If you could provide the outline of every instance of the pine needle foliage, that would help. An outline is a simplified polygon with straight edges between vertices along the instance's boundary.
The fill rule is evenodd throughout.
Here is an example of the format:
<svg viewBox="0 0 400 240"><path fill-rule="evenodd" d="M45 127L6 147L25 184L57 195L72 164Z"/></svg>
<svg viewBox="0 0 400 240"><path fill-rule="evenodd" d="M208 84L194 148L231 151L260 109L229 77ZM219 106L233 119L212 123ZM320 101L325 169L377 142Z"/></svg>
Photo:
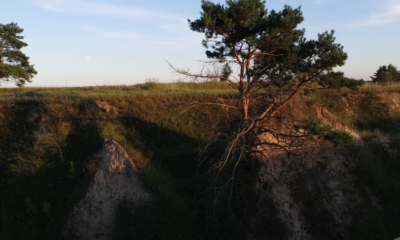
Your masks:
<svg viewBox="0 0 400 240"><path fill-rule="evenodd" d="M307 131L307 140L315 140L315 137L322 140L327 140L333 142L336 147L339 147L353 143L353 139L348 132L337 130L333 130L333 127L329 125L322 125L322 119L317 120L317 121L310 117L311 118L304 118L300 124L292 124L297 131L301 129Z"/></svg>
<svg viewBox="0 0 400 240"><path fill-rule="evenodd" d="M304 19L301 7L293 8L287 5L280 11L266 9L266 2L261 0L228 0L223 4L203 0L201 5L202 11L199 18L195 20L188 20L191 30L204 34L203 45L206 49L206 54L209 59L205 64L232 64L238 71L237 77L233 75L229 77L212 75L203 72L195 73L169 65L176 72L196 80L200 78L207 79L213 79L218 78L226 80L230 85L237 89L237 101L235 105L223 104L216 102L201 103L192 101L186 104L186 109L202 106L223 106L232 113L240 113L241 117L232 129L221 129L216 135L226 131L229 135L224 154L214 165L216 179L221 175L223 171L232 172L231 178L220 188L222 192L229 188L232 193L235 183L235 172L242 162L248 164L250 168L254 168L254 161L261 153L262 163L269 162L268 157L258 149L262 146L275 147L295 155L301 155L288 139L310 138L314 135L318 135L325 140L332 140L337 146L350 142L350 136L343 133L331 133L331 127L321 127L319 122L308 119L302 123L310 131L301 133L292 128L286 132L282 129L278 130L273 128L273 123L298 94L303 91L313 91L327 89L340 89L344 87L355 90L362 85L363 81L345 78L343 73L334 71L334 68L343 66L348 57L342 45L336 42L333 30L318 34L317 40L309 40L305 38L305 29L298 28ZM273 140L260 141L263 134L271 134ZM212 184L211 189L219 186ZM219 181L215 180L213 184Z"/></svg>
<svg viewBox="0 0 400 240"><path fill-rule="evenodd" d="M389 66L384 65L379 67L379 68L374 74L371 78L373 82L385 83L396 82L400 82L400 72L398 69L398 68L391 64L387 65Z"/></svg>
<svg viewBox="0 0 400 240"><path fill-rule="evenodd" d="M22 53L20 49L29 45L22 41L24 37L20 35L23 31L23 29L19 27L17 23L12 22L12 23L4 25L0 23L0 81L6 81L6 82L10 81L14 82L18 86L23 86L27 82L31 82L31 80L38 72L34 69L34 65L30 65L29 61L29 57Z"/></svg>

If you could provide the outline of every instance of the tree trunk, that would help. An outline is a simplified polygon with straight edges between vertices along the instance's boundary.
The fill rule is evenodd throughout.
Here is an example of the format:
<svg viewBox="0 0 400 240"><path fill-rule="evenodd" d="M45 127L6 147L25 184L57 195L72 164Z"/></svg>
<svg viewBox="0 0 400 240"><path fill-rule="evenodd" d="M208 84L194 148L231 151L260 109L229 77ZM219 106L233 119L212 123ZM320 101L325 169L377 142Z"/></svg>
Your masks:
<svg viewBox="0 0 400 240"><path fill-rule="evenodd" d="M248 100L245 96L242 101L243 111L243 118L244 120L248 118Z"/></svg>

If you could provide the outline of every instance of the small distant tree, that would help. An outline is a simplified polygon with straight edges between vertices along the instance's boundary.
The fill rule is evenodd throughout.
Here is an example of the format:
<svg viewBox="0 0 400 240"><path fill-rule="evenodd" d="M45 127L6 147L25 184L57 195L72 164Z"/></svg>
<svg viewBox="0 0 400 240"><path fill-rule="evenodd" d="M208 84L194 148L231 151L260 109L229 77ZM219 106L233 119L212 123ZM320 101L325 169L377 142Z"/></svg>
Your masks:
<svg viewBox="0 0 400 240"><path fill-rule="evenodd" d="M27 82L31 82L31 80L38 72L34 69L34 65L30 65L29 61L29 57L22 53L20 49L24 47L28 46L25 42L21 41L24 37L19 35L24 31L17 24L12 22L12 23L4 25L0 23L0 83L3 81L8 82L10 81L15 83L18 86L23 86Z"/></svg>
<svg viewBox="0 0 400 240"><path fill-rule="evenodd" d="M396 67L391 64L387 65L389 66L380 66L379 68L374 74L371 78L373 82L385 83L396 82L400 82L400 72Z"/></svg>
<svg viewBox="0 0 400 240"><path fill-rule="evenodd" d="M226 81L226 79L228 79L232 73L233 72L230 66L229 67L229 63L226 63L223 68L221 74L223 78L220 78L220 81Z"/></svg>

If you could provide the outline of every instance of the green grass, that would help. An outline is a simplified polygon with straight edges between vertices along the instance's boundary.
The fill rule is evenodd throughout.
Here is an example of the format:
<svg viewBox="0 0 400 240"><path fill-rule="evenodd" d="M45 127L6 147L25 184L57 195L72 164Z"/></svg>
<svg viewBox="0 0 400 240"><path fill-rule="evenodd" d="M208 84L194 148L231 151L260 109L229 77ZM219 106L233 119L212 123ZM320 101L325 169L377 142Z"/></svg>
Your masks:
<svg viewBox="0 0 400 240"><path fill-rule="evenodd" d="M392 83L381 83L367 82L359 89L362 91L374 92L391 91L399 91L400 89L400 83L396 82Z"/></svg>
<svg viewBox="0 0 400 240"><path fill-rule="evenodd" d="M139 84L131 86L119 85L121 86L104 86L82 87L45 87L31 88L27 87L19 88L0 88L0 101L25 100L42 100L57 97L67 99L77 99L101 97L125 97L148 96L163 96L167 94L178 95L192 95L192 96L208 94L214 94L218 95L223 94L234 94L238 92L230 84L222 82L211 82L197 83L187 82L165 83L150 83Z"/></svg>

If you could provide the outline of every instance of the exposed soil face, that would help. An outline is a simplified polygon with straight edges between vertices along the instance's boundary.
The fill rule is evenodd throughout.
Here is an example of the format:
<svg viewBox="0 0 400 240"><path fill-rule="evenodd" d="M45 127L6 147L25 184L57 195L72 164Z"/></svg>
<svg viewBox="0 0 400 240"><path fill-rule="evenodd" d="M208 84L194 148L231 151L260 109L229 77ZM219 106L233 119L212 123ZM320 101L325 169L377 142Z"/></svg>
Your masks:
<svg viewBox="0 0 400 240"><path fill-rule="evenodd" d="M3 134L9 125L13 127L2 139L1 151L11 157L1 159L6 166L10 159L15 162L10 166L25 174L34 174L44 170L47 175L30 177L24 182L17 177L11 188L6 180L1 187L13 193L16 185L23 193L4 198L2 204L10 207L14 201L18 204L1 214L9 217L7 221L10 232L16 236L21 232L28 236L33 234L23 230L28 226L40 233L38 239L45 239L45 230L54 229L55 235L46 239L58 239L61 230L66 239L114 239L126 225L130 229L122 239L133 239L137 236L157 235L156 239L180 237L184 239L199 239L192 233L205 232L216 239L222 239L226 230L236 230L236 223L224 223L232 214L222 215L222 224L210 230L207 216L208 206L193 204L191 199L202 198L201 189L189 175L198 163L193 156L186 157L186 153L205 140L218 115L217 126L228 126L237 117L222 109L205 108L175 119L160 107L190 100L183 97L139 97L134 98L109 98L66 102L60 101L41 103L17 103L25 109L11 108L10 112L0 112L0 118L4 123ZM250 239L394 239L399 236L398 171L400 164L399 135L391 136L389 131L400 124L400 93L380 93L375 95L353 94L345 97L338 93L298 96L275 118L271 121L272 129L284 133L291 133L291 126L306 117L321 119L323 125L331 125L334 129L348 132L355 140L352 146L337 149L333 143L324 140L308 141L299 138L293 143L305 153L301 156L293 156L284 151L260 146L269 158L269 162L257 163L257 169L243 169L252 178L243 180L258 195L255 203L262 199L256 212L249 211L247 216L253 224L245 229ZM118 143L104 137L122 139L120 143L136 150L146 157L130 157ZM146 182L152 190L153 197L144 187L138 176L134 161L139 167L141 175L156 182ZM267 133L260 137L260 141L277 143L276 137ZM132 213L122 220L127 224L120 227L118 210ZM32 132L19 131L21 124L18 119L24 120ZM49 206L58 222L52 225L50 211L44 213L44 206ZM359 122L371 115L370 126L359 127ZM25 149L27 155L11 155L7 149L11 146L16 154ZM151 174L139 165L146 161L152 168ZM219 102L236 101L233 97L218 97ZM18 140L25 136L30 136L21 148ZM126 209L120 207L121 200L131 203ZM75 173L70 173L74 163L80 165ZM178 154L185 155L181 160L171 161ZM162 195L154 186L173 196ZM363 231L366 236L376 232L375 236L365 238ZM372 228L380 223L385 227ZM29 187L22 187L22 183L29 183ZM37 192L37 186L42 186L47 185ZM4 143L15 140L14 145ZM138 209L136 204L146 203ZM52 196L54 189L61 190ZM216 100L210 95L207 99ZM63 182L55 184L60 178ZM76 188L77 194L71 195ZM385 231L391 235L384 236Z"/></svg>
<svg viewBox="0 0 400 240"><path fill-rule="evenodd" d="M351 213L364 200L355 185L357 179L353 172L355 167L354 161L355 155L347 149L335 148L331 142L318 140L310 142L299 140L296 144L302 148L303 156L293 156L282 150L271 151L267 148L261 148L269 158L270 162L265 162L259 173L259 179L255 186L256 189L261 190L261 195L266 194L273 202L278 211L279 218L285 223L288 231L287 239L294 240L317 239L324 239L324 236L329 235L334 239L348 239L348 226L352 223ZM324 125L331 125L334 129L348 132L354 139L353 147L367 148L368 144L356 133L323 107L308 107L303 104L290 105L282 114L287 123L298 122L304 117L311 116L317 119L321 119ZM285 122L276 122L274 128L281 132L289 132L285 127ZM260 137L260 141L274 142L274 138L267 133ZM377 138L370 141L379 141L381 138ZM268 185L270 190L265 191Z"/></svg>
<svg viewBox="0 0 400 240"><path fill-rule="evenodd" d="M150 195L145 189L136 172L134 164L125 151L118 143L110 139L106 139L99 153L100 160L97 172L92 183L89 188L85 197L75 206L69 219L64 228L64 236L74 236L81 240L97 239L104 240L112 238L112 232L117 209L119 203L123 199L136 203L139 203L150 199Z"/></svg>
<svg viewBox="0 0 400 240"><path fill-rule="evenodd" d="M111 105L108 101L104 101L104 100L99 99L95 101L95 102L98 107L99 108L108 116L112 116L118 114L119 110L117 107Z"/></svg>
<svg viewBox="0 0 400 240"><path fill-rule="evenodd" d="M273 199L274 205L279 211L278 215L286 224L289 231L287 239L298 240L322 238L327 233L333 234L338 238L345 239L347 228L351 221L350 213L362 200L355 187L355 183L356 179L352 172L354 165L352 161L354 157L349 151L337 149L332 149L330 145L322 144L317 148L309 149L309 155L304 158L297 157L284 154L277 154L271 158L272 178L270 169L266 167L260 173L260 181L255 185L259 188L271 183L268 196ZM316 222L318 218L320 221Z"/></svg>
<svg viewBox="0 0 400 240"><path fill-rule="evenodd" d="M394 146L395 142L387 137L383 136L374 136L367 138L363 138L345 124L336 116L331 113L323 106L308 107L300 104L290 106L282 112L282 115L289 123L299 121L304 117L311 116L315 119L321 119L323 124L331 125L334 129L348 132L354 139L353 145L346 148L335 148L332 143L318 140L313 142L298 142L305 154L297 157L281 151L275 151L265 148L265 152L270 159L270 163L266 162L259 173L259 180L254 187L260 191L262 195L266 194L271 199L278 210L278 216L285 224L288 231L287 239L295 240L316 239L353 239L354 223L360 220L371 218L371 212L388 211L388 205L372 183L365 184L361 178L360 162L371 161L363 160L364 156L360 154L361 150L372 153L382 148L387 155L378 161L390 161L400 158L398 148ZM392 120L387 123L393 124L398 120L396 113L399 109L396 104L399 94L391 96ZM274 128L285 133L284 122L276 122ZM274 139L266 134L261 140L272 142ZM372 210L367 214L357 214L364 211L365 206ZM345 111L346 114L352 115L351 111ZM393 168L398 161L393 161ZM344 99L345 104L350 99ZM384 103L390 102L387 98ZM265 191L268 185L270 190ZM363 230L370 232L369 228ZM380 97L385 100L385 95Z"/></svg>

